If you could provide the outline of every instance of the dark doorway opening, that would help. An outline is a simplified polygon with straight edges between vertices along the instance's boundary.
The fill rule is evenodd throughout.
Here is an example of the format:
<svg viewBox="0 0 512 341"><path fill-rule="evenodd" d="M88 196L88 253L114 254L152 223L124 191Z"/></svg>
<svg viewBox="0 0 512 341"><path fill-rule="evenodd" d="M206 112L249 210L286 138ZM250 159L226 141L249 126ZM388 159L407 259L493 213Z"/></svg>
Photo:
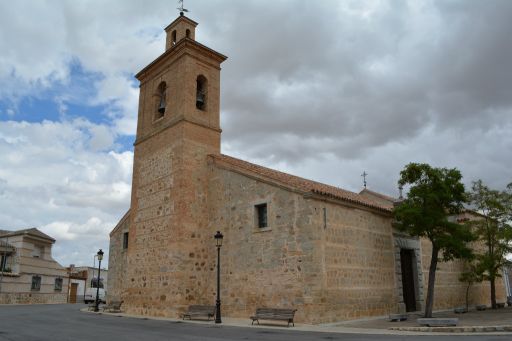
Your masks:
<svg viewBox="0 0 512 341"><path fill-rule="evenodd" d="M403 297L406 308L406 312L416 311L416 300L414 274L413 264L414 256L414 251L409 249L401 249L400 254L402 277L402 283Z"/></svg>

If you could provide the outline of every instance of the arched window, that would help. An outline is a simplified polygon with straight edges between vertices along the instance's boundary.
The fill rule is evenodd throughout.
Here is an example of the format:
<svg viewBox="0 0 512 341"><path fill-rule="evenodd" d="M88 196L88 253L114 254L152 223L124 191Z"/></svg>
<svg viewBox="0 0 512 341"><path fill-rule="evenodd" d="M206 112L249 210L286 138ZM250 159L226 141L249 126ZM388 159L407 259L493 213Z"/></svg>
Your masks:
<svg viewBox="0 0 512 341"><path fill-rule="evenodd" d="M202 110L206 110L207 104L207 80L203 75L199 75L197 78L196 83L196 108Z"/></svg>
<svg viewBox="0 0 512 341"><path fill-rule="evenodd" d="M188 29L186 29L186 38L190 38L190 30Z"/></svg>
<svg viewBox="0 0 512 341"><path fill-rule="evenodd" d="M167 104L166 101L166 84L165 82L161 82L158 87L157 89L156 96L156 107L155 120L163 117L165 113Z"/></svg>
<svg viewBox="0 0 512 341"><path fill-rule="evenodd" d="M175 45L177 40L177 35L176 30L173 30L172 33L172 45Z"/></svg>

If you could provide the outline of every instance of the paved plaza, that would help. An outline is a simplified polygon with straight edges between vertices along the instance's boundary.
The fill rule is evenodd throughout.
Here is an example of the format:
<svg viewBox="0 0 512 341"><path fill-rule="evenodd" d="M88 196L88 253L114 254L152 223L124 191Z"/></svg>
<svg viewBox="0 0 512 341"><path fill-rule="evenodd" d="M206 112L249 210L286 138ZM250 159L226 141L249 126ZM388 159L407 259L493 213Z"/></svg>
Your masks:
<svg viewBox="0 0 512 341"><path fill-rule="evenodd" d="M121 314L111 314L87 312L84 305L76 304L64 304L60 305L0 305L0 341L15 340L25 341L38 340L121 340L125 341L156 340L269 340L297 341L308 340L403 340L413 339L442 341L445 340L487 340L492 341L511 340L512 333L453 334L419 333L400 331L390 331L388 327L399 325L380 319L314 326L298 324L294 327L287 328L279 325L251 326L249 319L233 319L225 318L222 325L216 325L212 322L200 321L185 322L171 319L150 319L142 317L131 317ZM512 309L507 308L494 312L478 312L465 314L461 318L462 323L479 322L493 325L499 322L511 323ZM399 323L405 326L412 321Z"/></svg>

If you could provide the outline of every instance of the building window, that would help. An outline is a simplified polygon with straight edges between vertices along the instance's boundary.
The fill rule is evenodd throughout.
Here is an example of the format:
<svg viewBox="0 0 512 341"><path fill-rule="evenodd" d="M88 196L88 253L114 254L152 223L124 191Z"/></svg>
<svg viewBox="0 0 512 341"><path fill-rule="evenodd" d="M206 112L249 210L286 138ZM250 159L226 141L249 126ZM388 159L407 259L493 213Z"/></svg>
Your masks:
<svg viewBox="0 0 512 341"><path fill-rule="evenodd" d="M63 281L63 279L61 278L57 278L55 279L55 283L54 290L57 291L62 291Z"/></svg>
<svg viewBox="0 0 512 341"><path fill-rule="evenodd" d="M43 258L44 252L44 247L36 245L34 245L34 248L32 252L32 257L37 258Z"/></svg>
<svg viewBox="0 0 512 341"><path fill-rule="evenodd" d="M32 276L31 290L35 291L39 291L41 286L41 277L37 275L33 275L35 276Z"/></svg>
<svg viewBox="0 0 512 341"><path fill-rule="evenodd" d="M188 28L186 31L186 37L189 38L190 38L190 31Z"/></svg>
<svg viewBox="0 0 512 341"><path fill-rule="evenodd" d="M128 238L129 234L130 233L127 232L123 233L123 249L127 249L128 247Z"/></svg>
<svg viewBox="0 0 512 341"><path fill-rule="evenodd" d="M268 227L267 218L267 205L265 202L264 204L260 204L255 206L256 215L257 219L257 227L259 228L263 228Z"/></svg>
<svg viewBox="0 0 512 341"><path fill-rule="evenodd" d="M166 84L165 82L161 82L158 87L157 89L156 96L156 109L155 118L153 119L157 120L163 117L164 117L166 110L167 105L166 98Z"/></svg>
<svg viewBox="0 0 512 341"><path fill-rule="evenodd" d="M11 272L11 268L10 268L8 263L9 257L9 255L5 254L4 253L1 257L0 262L0 271L5 272Z"/></svg>
<svg viewBox="0 0 512 341"><path fill-rule="evenodd" d="M172 45L174 46L176 44L177 40L177 35L176 30L173 30L172 33Z"/></svg>
<svg viewBox="0 0 512 341"><path fill-rule="evenodd" d="M205 111L206 110L207 102L207 80L204 76L200 75L197 77L196 84L196 107L197 109Z"/></svg>

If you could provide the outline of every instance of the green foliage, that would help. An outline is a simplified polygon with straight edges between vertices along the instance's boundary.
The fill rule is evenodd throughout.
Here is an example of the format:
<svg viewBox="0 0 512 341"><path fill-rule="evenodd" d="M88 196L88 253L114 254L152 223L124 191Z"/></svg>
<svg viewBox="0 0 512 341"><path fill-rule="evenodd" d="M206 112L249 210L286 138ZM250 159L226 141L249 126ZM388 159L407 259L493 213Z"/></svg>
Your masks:
<svg viewBox="0 0 512 341"><path fill-rule="evenodd" d="M512 227L509 225L512 220L512 183L508 185L506 189L502 191L492 190L480 180L473 182L470 200L476 211L482 214L481 219L472 220L467 223L474 231L478 238L485 246L485 252L478 253L476 257L478 265L482 273L483 279L491 282L491 300L493 307L496 305L494 282L496 278L500 277L500 269L505 265L509 264L506 258L507 254L512 253Z"/></svg>
<svg viewBox="0 0 512 341"><path fill-rule="evenodd" d="M463 205L467 200L464 186L461 182L462 177L460 172L456 169L434 168L427 164L410 163L402 170L399 185L411 185L406 198L394 209L395 227L400 230L406 232L411 236L426 237L431 241L433 248L442 251L444 260L449 260L455 258L466 258L471 256L471 250L466 244L474 239L473 235L467 227L456 222L452 217L462 211Z"/></svg>
<svg viewBox="0 0 512 341"><path fill-rule="evenodd" d="M469 311L469 290L472 284L483 281L483 270L479 263L475 262L473 257L465 262L465 267L464 271L459 277L459 281L467 283L465 299L466 303L466 310Z"/></svg>
<svg viewBox="0 0 512 341"><path fill-rule="evenodd" d="M469 261L465 263L465 268L464 270L459 277L459 281L467 283L470 285L474 283L478 283L483 281L484 280L483 275L483 270L479 263L477 263L473 261Z"/></svg>
<svg viewBox="0 0 512 341"><path fill-rule="evenodd" d="M400 174L399 186L410 185L407 198L398 204L393 211L395 222L394 226L399 230L413 236L428 238L432 245L431 261L429 269L428 286L425 310L425 317L432 317L434 295L435 277L440 251L445 261L455 258L468 258L472 257L472 251L467 244L475 238L468 227L457 223L455 216L463 210L463 204L467 201L464 186L461 182L462 177L460 172L456 169L434 168L427 164L409 163Z"/></svg>

